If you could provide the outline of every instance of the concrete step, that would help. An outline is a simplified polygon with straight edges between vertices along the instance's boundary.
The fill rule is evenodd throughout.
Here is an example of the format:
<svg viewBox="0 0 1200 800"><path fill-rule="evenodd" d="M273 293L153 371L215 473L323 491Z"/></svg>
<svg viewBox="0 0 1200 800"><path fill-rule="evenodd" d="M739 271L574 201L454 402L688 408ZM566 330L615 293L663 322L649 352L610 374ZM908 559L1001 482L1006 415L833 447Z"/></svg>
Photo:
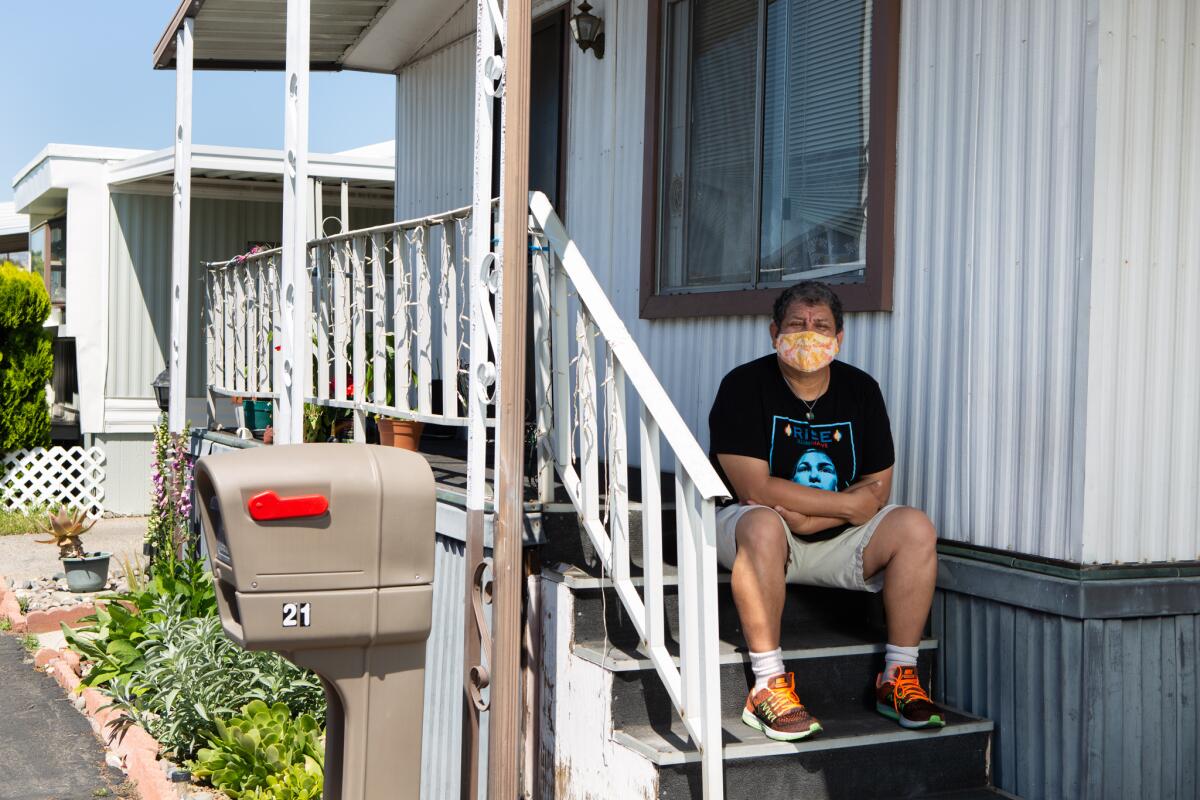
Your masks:
<svg viewBox="0 0 1200 800"><path fill-rule="evenodd" d="M764 800L768 798L918 798L937 792L960 792L985 788L988 782L988 745L993 723L951 710L947 727L934 731L909 731L871 710L845 709L822 716L823 731L797 743L774 742L741 722L739 715L723 718L723 754L725 765L725 796L731 800ZM659 799L680 800L701 797L699 753L692 745L681 721L627 726L614 731L614 740L647 758L659 768Z"/></svg>

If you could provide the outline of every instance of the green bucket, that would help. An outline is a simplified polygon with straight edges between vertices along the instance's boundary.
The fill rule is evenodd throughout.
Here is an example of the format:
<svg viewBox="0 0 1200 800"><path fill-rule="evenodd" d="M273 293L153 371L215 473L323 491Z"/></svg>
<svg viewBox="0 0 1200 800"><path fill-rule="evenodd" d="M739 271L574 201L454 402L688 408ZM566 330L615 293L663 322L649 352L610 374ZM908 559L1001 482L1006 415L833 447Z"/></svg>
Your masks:
<svg viewBox="0 0 1200 800"><path fill-rule="evenodd" d="M272 402L268 400L243 400L244 426L258 432L272 425Z"/></svg>

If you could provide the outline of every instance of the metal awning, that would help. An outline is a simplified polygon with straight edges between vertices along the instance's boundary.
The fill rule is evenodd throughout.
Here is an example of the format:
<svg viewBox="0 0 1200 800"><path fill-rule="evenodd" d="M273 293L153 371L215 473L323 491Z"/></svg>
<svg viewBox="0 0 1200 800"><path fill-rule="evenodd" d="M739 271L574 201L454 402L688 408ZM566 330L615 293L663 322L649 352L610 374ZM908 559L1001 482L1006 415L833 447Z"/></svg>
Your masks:
<svg viewBox="0 0 1200 800"><path fill-rule="evenodd" d="M461 4L444 0L311 0L310 70L350 70L393 73L407 63L459 13ZM212 70L283 70L285 58L287 0L183 0L155 46L153 63L156 69L175 69L175 36L186 18L194 19L194 68Z"/></svg>

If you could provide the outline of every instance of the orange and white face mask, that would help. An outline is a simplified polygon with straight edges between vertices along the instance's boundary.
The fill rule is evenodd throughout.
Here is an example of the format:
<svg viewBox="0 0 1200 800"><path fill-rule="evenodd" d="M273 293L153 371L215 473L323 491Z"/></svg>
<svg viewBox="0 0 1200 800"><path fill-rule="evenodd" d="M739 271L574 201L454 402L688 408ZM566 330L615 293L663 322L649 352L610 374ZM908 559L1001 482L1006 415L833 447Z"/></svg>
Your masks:
<svg viewBox="0 0 1200 800"><path fill-rule="evenodd" d="M789 365L804 372L816 372L829 365L839 352L838 339L815 331L802 331L777 335L775 342L775 348L780 358Z"/></svg>

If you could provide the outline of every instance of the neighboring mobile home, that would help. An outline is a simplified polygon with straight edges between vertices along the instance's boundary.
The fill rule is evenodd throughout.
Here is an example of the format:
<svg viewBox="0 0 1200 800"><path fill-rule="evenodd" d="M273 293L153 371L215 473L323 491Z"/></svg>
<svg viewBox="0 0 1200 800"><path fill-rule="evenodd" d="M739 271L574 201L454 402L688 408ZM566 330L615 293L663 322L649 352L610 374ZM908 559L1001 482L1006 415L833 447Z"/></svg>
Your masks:
<svg viewBox="0 0 1200 800"><path fill-rule="evenodd" d="M942 0L600 0L604 45L581 51L569 34L574 5L534 3L530 183L547 194L578 251L560 246L567 236L535 199L534 250L570 267L573 299L557 294L540 311L578 323L582 343L596 322L609 344L627 329L696 441L706 444L708 409L720 379L731 367L769 351L766 314L779 287L806 275L838 282L850 306L843 358L878 377L888 403L898 453L893 500L926 509L944 541L933 619L938 698L995 721L989 765L996 785L1027 797L1196 797L1200 709L1200 363L1189 350L1200 335L1200 151L1200 7L1188 0L1063 0L1054 3ZM490 5L380 4L341 15L336 33L314 15L311 67L396 73L395 220L414 220L475 202L477 221L492 190L491 95L503 70L492 55ZM571 576L544 580L541 776L545 792L574 797L633 791L699 786L687 735L655 738L622 729L608 701L628 669L670 675L670 660L576 652ZM589 476L562 403L579 393L599 399L589 343L570 362L533 359L545 381L566 382L552 415L538 418L544 459L566 484ZM233 3L185 2L159 45L157 66L173 67L173 41L194 23L197 66L227 67L248 56L205 13L230 14ZM678 501L698 493L694 520L701 551L708 492L685 437L676 436L660 465L684 471ZM254 63L283 67L284 4L272 13L245 12L244 24L264 34ZM631 431L628 464L660 466L637 445L648 429L621 399L600 420ZM429 796L458 789L456 767L427 759ZM599 531L598 500L585 492L574 508ZM726 769L775 752L728 747ZM623 364L649 409L648 381ZM595 433L598 399L578 423ZM440 357L427 337L415 346L424 359ZM455 731L429 726L426 731L456 746ZM398 415L424 416L404 399ZM590 267L598 288L576 281ZM472 367L494 365L472 349ZM616 312L602 315L599 290ZM453 646L456 630L435 645Z"/></svg>
<svg viewBox="0 0 1200 800"><path fill-rule="evenodd" d="M98 446L105 451L105 510L135 515L149 511L152 429L160 414L151 384L165 366L169 335L170 287L171 150L150 151L50 144L13 178L15 206L29 216L28 246L36 263L44 263L56 327L52 414L54 443ZM280 154L275 151L215 146L196 148L193 185L192 283L202 288L205 275L203 262L229 259L258 245L278 246L281 213L279 194ZM335 218L325 220L327 231L340 229L340 183L349 183L349 226L360 227L391 219L393 167L390 142L348 153L314 157L313 181L321 181ZM191 339L188 418L202 427L210 422L203 384L207 354L199 320L202 292L192 294L196 334ZM233 425L233 406L221 403L221 423Z"/></svg>

